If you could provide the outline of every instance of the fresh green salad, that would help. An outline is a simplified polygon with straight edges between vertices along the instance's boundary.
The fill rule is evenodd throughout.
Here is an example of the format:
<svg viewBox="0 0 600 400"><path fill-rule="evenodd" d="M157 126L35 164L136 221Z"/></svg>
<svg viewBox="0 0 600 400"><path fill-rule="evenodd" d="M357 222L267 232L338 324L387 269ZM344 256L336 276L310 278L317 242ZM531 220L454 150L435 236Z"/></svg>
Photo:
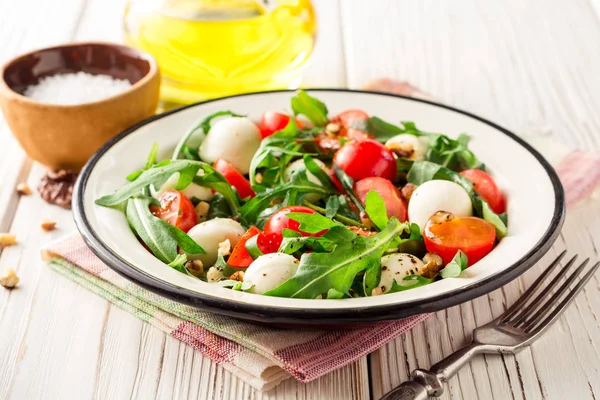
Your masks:
<svg viewBox="0 0 600 400"><path fill-rule="evenodd" d="M280 297L315 299L336 299L371 296L402 291L429 284L437 280L459 277L462 271L488 254L507 233L505 197L476 155L468 149L469 135L461 134L455 139L442 134L421 131L413 122L391 123L358 109L347 110L331 117L325 104L301 90L291 100L293 115L267 110L258 122L243 116L243 110L225 110L205 117L182 136L170 159L157 160L158 145L153 145L144 167L128 175L126 184L113 193L97 199L96 204L121 210L139 241L165 265L193 278L235 290Z"/></svg>

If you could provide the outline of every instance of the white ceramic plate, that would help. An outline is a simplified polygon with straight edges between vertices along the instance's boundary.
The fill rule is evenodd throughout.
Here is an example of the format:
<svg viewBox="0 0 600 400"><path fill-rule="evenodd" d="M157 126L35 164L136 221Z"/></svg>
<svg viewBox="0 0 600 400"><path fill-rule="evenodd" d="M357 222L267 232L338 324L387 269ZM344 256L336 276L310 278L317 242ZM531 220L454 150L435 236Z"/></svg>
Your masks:
<svg viewBox="0 0 600 400"><path fill-rule="evenodd" d="M159 159L168 157L183 133L198 120L216 111L231 110L258 120L265 110L288 110L293 91L280 91L241 95L200 103L155 116L127 130L99 150L82 171L75 190L74 211L77 226L92 251L112 268L134 282L157 293L181 302L229 315L265 322L314 324L325 323L351 323L400 318L425 312L440 310L485 294L516 278L536 262L550 247L559 233L564 217L564 194L556 173L543 157L515 135L484 119L450 107L422 100L386 94L343 90L310 90L311 94L325 102L331 115L356 107L393 123L404 120L415 121L418 127L426 131L441 132L454 137L465 131L472 136L470 147L492 172L508 199L509 233L489 255L465 271L460 278L445 279L426 286L399 293L365 298L336 300L314 300L277 298L234 291L205 283L180 273L162 263L141 246L128 226L124 214L119 211L94 205L94 200L115 190L126 183L125 175L143 166L152 143L159 143Z"/></svg>

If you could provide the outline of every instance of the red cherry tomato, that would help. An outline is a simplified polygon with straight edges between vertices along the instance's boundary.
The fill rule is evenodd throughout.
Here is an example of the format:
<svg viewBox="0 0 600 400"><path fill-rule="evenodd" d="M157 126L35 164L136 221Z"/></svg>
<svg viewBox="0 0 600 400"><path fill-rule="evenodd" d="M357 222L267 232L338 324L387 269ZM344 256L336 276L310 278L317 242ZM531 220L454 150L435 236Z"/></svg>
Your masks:
<svg viewBox="0 0 600 400"><path fill-rule="evenodd" d="M504 196L495 183L492 177L484 171L476 169L468 169L459 173L473 183L474 189L481 197L484 200L488 203L494 213L501 214L505 212L505 205Z"/></svg>
<svg viewBox="0 0 600 400"><path fill-rule="evenodd" d="M251 198L255 196L255 192L252 189L250 182L228 162L222 159L217 159L214 164L213 167L215 170L222 174L232 187L233 186L237 190L239 194L241 199L249 197Z"/></svg>
<svg viewBox="0 0 600 400"><path fill-rule="evenodd" d="M237 243L230 256L227 262L231 266L239 268L246 268L252 263L253 259L248 252L246 248L246 242L254 236L258 235L257 242L258 248L263 254L267 254L276 252L279 246L274 243L269 237L265 235L256 227L252 226L248 230Z"/></svg>
<svg viewBox="0 0 600 400"><path fill-rule="evenodd" d="M399 191L389 180L378 177L370 177L357 181L355 184L354 190L360 201L365 205L366 197L369 191L375 191L383 198L388 217L396 217L399 221L403 222L407 220L407 206Z"/></svg>
<svg viewBox="0 0 600 400"><path fill-rule="evenodd" d="M334 156L334 163L340 167L347 174L355 180L359 180L370 177L381 177L395 182L396 174L396 162L393 154L380 143L374 140L364 140L362 141L351 141L347 143L338 150Z"/></svg>
<svg viewBox="0 0 600 400"><path fill-rule="evenodd" d="M438 212L428 220L424 230L424 240L427 251L439 254L443 260L444 264L448 264L456 254L458 250L462 250L468 258L468 266L472 265L481 259L490 252L494 245L496 237L496 231L494 225L489 222L477 217L454 217L450 213ZM449 219L441 218L442 215L449 215Z"/></svg>
<svg viewBox="0 0 600 400"><path fill-rule="evenodd" d="M355 109L351 109L343 112L337 115L331 119L331 123L336 123L340 125L344 128L348 129L352 127L354 122L368 119L369 115L365 112L361 110Z"/></svg>
<svg viewBox="0 0 600 400"><path fill-rule="evenodd" d="M163 193L158 199L161 205L160 207L156 206L150 206L150 211L157 217L186 232L196 225L197 219L194 206L188 198L180 192L176 190L170 190Z"/></svg>
<svg viewBox="0 0 600 400"><path fill-rule="evenodd" d="M326 233L327 229L314 234L304 232L299 229L300 223L287 217L286 214L292 212L312 214L316 212L308 207L300 206L286 206L274 213L265 224L264 232L267 237L271 238L274 243L277 243L278 248L283 239L282 234L283 229L290 229L300 233L304 236L308 236L319 237Z"/></svg>
<svg viewBox="0 0 600 400"><path fill-rule="evenodd" d="M347 139L352 140L360 141L365 140L374 139L376 138L372 135L366 132L359 130L360 129L349 128L343 132L344 135Z"/></svg>
<svg viewBox="0 0 600 400"><path fill-rule="evenodd" d="M274 133L285 128L289 122L290 116L286 114L273 111L268 111L263 114L260 121L259 126L262 138L268 137ZM296 119L296 123L300 129L304 126L300 121Z"/></svg>

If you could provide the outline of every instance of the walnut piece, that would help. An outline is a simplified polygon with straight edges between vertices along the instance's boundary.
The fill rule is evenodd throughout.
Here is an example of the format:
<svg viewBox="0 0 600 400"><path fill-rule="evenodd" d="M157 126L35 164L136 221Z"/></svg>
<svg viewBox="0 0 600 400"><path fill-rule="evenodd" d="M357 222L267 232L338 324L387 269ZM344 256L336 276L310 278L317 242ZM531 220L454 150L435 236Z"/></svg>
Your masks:
<svg viewBox="0 0 600 400"><path fill-rule="evenodd" d="M41 224L41 228L46 232L52 231L56 229L56 227L57 223L53 221L49 220L43 220Z"/></svg>
<svg viewBox="0 0 600 400"><path fill-rule="evenodd" d="M9 269L8 268L7 274L4 276L0 277L0 285L8 289L12 289L13 288L19 283L19 279L15 272L13 268Z"/></svg>
<svg viewBox="0 0 600 400"><path fill-rule="evenodd" d="M46 202L57 205L63 208L70 209L71 207L72 194L74 185L77 178L77 173L71 171L61 170L57 172L50 171L43 177L38 186L38 190L41 196Z"/></svg>
<svg viewBox="0 0 600 400"><path fill-rule="evenodd" d="M224 256L230 255L231 253L231 243L229 239L226 239L226 240L218 244L218 254Z"/></svg>
<svg viewBox="0 0 600 400"><path fill-rule="evenodd" d="M16 237L14 234L4 233L0 233L0 246L11 246L16 244Z"/></svg>
<svg viewBox="0 0 600 400"><path fill-rule="evenodd" d="M198 260L192 260L194 261L189 261L185 264L185 268L193 275L197 277L201 277L204 276L204 269L202 261Z"/></svg>
<svg viewBox="0 0 600 400"><path fill-rule="evenodd" d="M208 283L214 283L224 279L225 277L222 271L219 269L215 267L210 267L206 275Z"/></svg>
<svg viewBox="0 0 600 400"><path fill-rule="evenodd" d="M28 183L21 182L23 183L19 183L16 187L17 192L21 195L31 195L32 193L31 188L26 184Z"/></svg>
<svg viewBox="0 0 600 400"><path fill-rule="evenodd" d="M197 218L197 223L205 222L207 220L210 207L209 203L208 203L204 201L200 201L195 207L195 210Z"/></svg>
<svg viewBox="0 0 600 400"><path fill-rule="evenodd" d="M404 198L408 201L410 201L411 198L413 193L417 188L417 186L411 183L407 183L402 187L401 192Z"/></svg>
<svg viewBox="0 0 600 400"><path fill-rule="evenodd" d="M236 271L231 275L229 279L238 281L243 282L244 280L244 275L245 275L244 271Z"/></svg>

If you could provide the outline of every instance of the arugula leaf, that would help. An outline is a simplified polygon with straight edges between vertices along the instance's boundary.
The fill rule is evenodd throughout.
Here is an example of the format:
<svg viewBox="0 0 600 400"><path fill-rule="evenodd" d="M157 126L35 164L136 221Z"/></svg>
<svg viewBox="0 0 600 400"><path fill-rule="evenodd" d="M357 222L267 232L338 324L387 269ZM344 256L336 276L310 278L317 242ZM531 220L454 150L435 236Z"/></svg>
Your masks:
<svg viewBox="0 0 600 400"><path fill-rule="evenodd" d="M134 181L123 186L110 195L103 196L95 201L96 205L106 206L108 207L118 205L134 195L138 194L146 187L152 184L156 187L161 187L172 174L179 172L180 176L175 189L179 190L184 188L189 184L200 168L204 165L209 165L198 161L176 160L160 167L156 167L145 171Z"/></svg>
<svg viewBox="0 0 600 400"><path fill-rule="evenodd" d="M127 176L126 179L129 181L133 181L137 179L143 172L145 170L147 170L153 167L157 160L158 144L154 143L152 147L146 163L144 169L142 170L135 171Z"/></svg>
<svg viewBox="0 0 600 400"><path fill-rule="evenodd" d="M232 112L232 111L227 110L223 111L216 112L204 118L198 122L191 128L187 132L181 139L177 145L172 155L172 159L175 160L181 157L183 151L186 146L187 142L191 139L194 134L200 133L204 135L210 130L212 120L218 117L223 116L242 117L244 116ZM195 156L196 154L190 153Z"/></svg>
<svg viewBox="0 0 600 400"><path fill-rule="evenodd" d="M207 219L222 218L229 218L231 215L231 211L227 201L224 196L220 193L215 193L215 194L210 201L209 206L209 210Z"/></svg>
<svg viewBox="0 0 600 400"><path fill-rule="evenodd" d="M168 264L172 263L178 256L177 247L179 246L185 251L192 254L201 254L205 251L190 238L187 234L170 224L152 215L149 209L150 203L150 199L146 197L140 197L127 200L126 215L129 224L133 230L143 241L157 258Z"/></svg>
<svg viewBox="0 0 600 400"><path fill-rule="evenodd" d="M400 157L396 159L397 172L400 173L407 173L411 168L414 162L414 160Z"/></svg>
<svg viewBox="0 0 600 400"><path fill-rule="evenodd" d="M332 288L328 290L326 297L326 299L342 299L345 295L346 294L335 289Z"/></svg>
<svg viewBox="0 0 600 400"><path fill-rule="evenodd" d="M451 261L451 262L446 265L440 272L441 278L455 278L459 276L463 270L465 270L468 266L468 260L466 255L462 250L458 250L456 254Z"/></svg>
<svg viewBox="0 0 600 400"><path fill-rule="evenodd" d="M478 200L481 202L482 215L483 219L493 224L496 229L496 235L498 239L500 239L506 236L508 232L507 226L505 221L502 217L506 218L506 214L499 215L493 212L487 202L481 199Z"/></svg>
<svg viewBox="0 0 600 400"><path fill-rule="evenodd" d="M380 230L384 229L387 225L388 221L387 210L384 201L377 191L372 190L367 193L365 204L365 210L370 219Z"/></svg>
<svg viewBox="0 0 600 400"><path fill-rule="evenodd" d="M298 229L301 231L312 234L317 233L330 228L342 225L332 220L317 213L311 214L296 212L291 212L286 214L287 217L295 221L300 223Z"/></svg>
<svg viewBox="0 0 600 400"><path fill-rule="evenodd" d="M358 273L376 265L380 265L380 259L390 242L406 229L406 225L395 219L391 219L385 229L373 237L359 237L343 226L334 226L323 236L337 244L335 248L331 253L305 253L301 258L299 267L295 275L276 288L265 293L265 295L294 298L306 298L313 299L319 295L327 292L332 288L338 291L343 292L352 286L355 277ZM328 221L325 217L320 218Z"/></svg>
<svg viewBox="0 0 600 400"><path fill-rule="evenodd" d="M254 222L264 209L268 207L271 202L278 199L285 198L290 190L295 190L297 194L317 193L323 197L333 194L333 190L315 184L308 179L305 171L300 171L293 175L290 181L276 187L264 190L263 192L259 193L252 199L242 206L240 210L241 215L249 222Z"/></svg>
<svg viewBox="0 0 600 400"><path fill-rule="evenodd" d="M286 237L285 234L278 251L279 252L287 254L292 254L303 249L307 249L313 251L322 253L332 251L335 247L334 243L328 239L320 237L298 236L290 236ZM291 232L298 233L293 231Z"/></svg>
<svg viewBox="0 0 600 400"><path fill-rule="evenodd" d="M327 108L324 103L309 95L303 90L299 90L295 96L291 100L291 107L295 115L301 114L305 116L317 126L325 126L329 120L327 116L328 112Z"/></svg>
<svg viewBox="0 0 600 400"><path fill-rule="evenodd" d="M247 291L255 285L250 282L242 282L235 280L222 280L215 283L222 287L227 288L238 291Z"/></svg>
<svg viewBox="0 0 600 400"><path fill-rule="evenodd" d="M336 188L332 180L328 174L318 165L310 155L305 154L303 158L304 163L306 170L314 176L320 181L322 185L328 188L332 189Z"/></svg>
<svg viewBox="0 0 600 400"><path fill-rule="evenodd" d="M377 287L381 279L381 274L382 272L380 262L379 264L375 263L371 267L367 268L363 277L363 290L366 296L371 296L373 289Z"/></svg>
<svg viewBox="0 0 600 400"><path fill-rule="evenodd" d="M445 135L431 135L429 143L429 149L426 155L426 159L441 165L455 171L461 171L467 169L477 168L480 163L475 155L468 148L469 136L465 134L460 134L457 140L452 139Z"/></svg>
<svg viewBox="0 0 600 400"><path fill-rule="evenodd" d="M201 163L200 168L204 173L201 175L197 175L193 177L193 182L201 186L210 188L222 194L229 206L230 211L233 216L238 216L240 212L240 201L239 196L228 181L217 171L209 165L205 163Z"/></svg>
<svg viewBox="0 0 600 400"><path fill-rule="evenodd" d="M417 275L410 275L403 278L402 282L399 284L394 280L390 289L386 294L394 293L416 288L429 284L434 281L434 278L427 278Z"/></svg>
<svg viewBox="0 0 600 400"><path fill-rule="evenodd" d="M178 270L181 272L184 265L187 261L187 255L185 254L178 254L173 261L168 264L169 266Z"/></svg>
<svg viewBox="0 0 600 400"><path fill-rule="evenodd" d="M333 170L335 175L340 182L346 194L355 205L360 212L365 210L363 205L360 201L356 195L353 190L353 183L354 185L353 179L344 172L338 165L334 163L333 166Z"/></svg>
<svg viewBox="0 0 600 400"><path fill-rule="evenodd" d="M340 202L338 196L332 196L327 199L326 206L326 212L325 216L330 219L334 217L338 212L340 208Z"/></svg>

